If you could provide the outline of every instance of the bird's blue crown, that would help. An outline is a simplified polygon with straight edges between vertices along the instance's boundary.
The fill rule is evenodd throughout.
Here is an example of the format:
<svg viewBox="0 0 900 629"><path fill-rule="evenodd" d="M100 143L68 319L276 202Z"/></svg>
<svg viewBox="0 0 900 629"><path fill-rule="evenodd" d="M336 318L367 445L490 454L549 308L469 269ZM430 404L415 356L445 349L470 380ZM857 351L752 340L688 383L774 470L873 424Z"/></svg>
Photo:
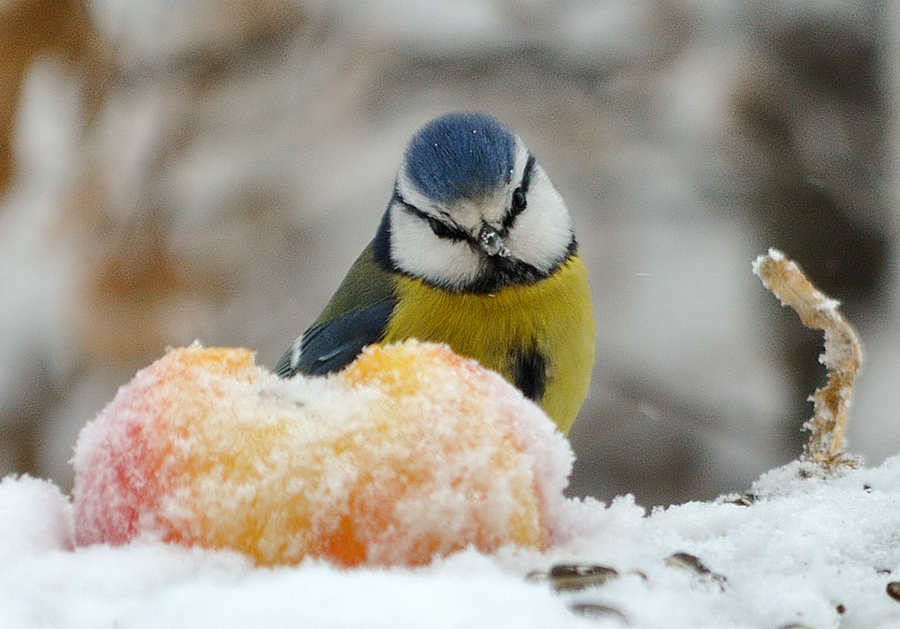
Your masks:
<svg viewBox="0 0 900 629"><path fill-rule="evenodd" d="M466 112L446 114L426 124L411 140L405 155L405 173L409 181L428 198L445 204L458 200L479 198L511 180L515 157L515 136L495 119L483 114Z"/></svg>

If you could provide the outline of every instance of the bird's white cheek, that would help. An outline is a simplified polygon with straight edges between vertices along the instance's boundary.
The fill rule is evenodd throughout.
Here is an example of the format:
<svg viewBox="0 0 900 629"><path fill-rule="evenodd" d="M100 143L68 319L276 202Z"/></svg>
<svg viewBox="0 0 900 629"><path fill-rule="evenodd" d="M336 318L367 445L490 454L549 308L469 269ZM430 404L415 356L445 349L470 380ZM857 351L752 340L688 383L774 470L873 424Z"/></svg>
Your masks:
<svg viewBox="0 0 900 629"><path fill-rule="evenodd" d="M391 255L395 264L406 273L438 284L461 285L474 280L478 275L480 268L479 257L467 243L438 238L423 220L398 210L392 217L391 228L392 234Z"/></svg>
<svg viewBox="0 0 900 629"><path fill-rule="evenodd" d="M517 219L508 237L508 246L515 257L542 270L548 270L565 256L572 236L571 219L560 195L544 176L536 182L529 194L528 207Z"/></svg>

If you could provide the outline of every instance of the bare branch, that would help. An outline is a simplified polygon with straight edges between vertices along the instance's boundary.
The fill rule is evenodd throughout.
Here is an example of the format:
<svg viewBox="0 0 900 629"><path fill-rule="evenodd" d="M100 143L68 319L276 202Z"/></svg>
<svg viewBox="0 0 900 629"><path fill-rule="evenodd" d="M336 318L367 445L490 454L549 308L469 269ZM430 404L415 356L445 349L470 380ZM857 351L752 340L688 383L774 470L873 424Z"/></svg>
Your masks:
<svg viewBox="0 0 900 629"><path fill-rule="evenodd" d="M838 311L839 302L829 298L814 287L797 265L775 249L770 249L767 255L760 256L753 262L753 271L782 304L795 310L806 327L824 330L825 350L819 360L828 370L828 383L816 390L810 398L814 405L814 416L803 425L810 433L802 458L833 469L839 466L854 466L860 463L859 459L845 452L844 436L852 393L853 382L862 364L862 349L854 330Z"/></svg>

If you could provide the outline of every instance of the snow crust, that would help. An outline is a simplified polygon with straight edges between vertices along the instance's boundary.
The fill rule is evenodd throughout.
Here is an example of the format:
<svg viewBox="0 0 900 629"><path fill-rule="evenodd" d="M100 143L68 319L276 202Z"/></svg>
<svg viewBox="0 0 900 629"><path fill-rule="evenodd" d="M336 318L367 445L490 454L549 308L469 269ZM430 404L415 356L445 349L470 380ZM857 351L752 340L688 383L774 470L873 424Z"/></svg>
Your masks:
<svg viewBox="0 0 900 629"><path fill-rule="evenodd" d="M26 477L9 477L0 483L0 557L0 627L235 627L258 626L283 627L617 627L625 625L616 614L587 619L568 609L575 602L599 603L622 613L630 628L782 627L795 622L810 627L875 628L900 627L900 603L887 595L886 586L900 574L900 457L894 457L875 468L850 470L837 477L822 477L810 466L797 463L768 472L751 487L752 504L743 507L726 499L705 503L694 502L646 513L626 495L610 503L568 501L564 507L576 536L546 552L504 550L490 556L468 550L422 568L341 570L320 562L307 561L290 568L254 568L246 558L230 552L193 549L143 540L115 548L101 545L71 549L71 507L53 484ZM571 594L555 594L546 583L529 582L526 573L569 561L589 561L613 567L622 575L602 586ZM666 564L665 558L678 551L695 555L718 579Z"/></svg>

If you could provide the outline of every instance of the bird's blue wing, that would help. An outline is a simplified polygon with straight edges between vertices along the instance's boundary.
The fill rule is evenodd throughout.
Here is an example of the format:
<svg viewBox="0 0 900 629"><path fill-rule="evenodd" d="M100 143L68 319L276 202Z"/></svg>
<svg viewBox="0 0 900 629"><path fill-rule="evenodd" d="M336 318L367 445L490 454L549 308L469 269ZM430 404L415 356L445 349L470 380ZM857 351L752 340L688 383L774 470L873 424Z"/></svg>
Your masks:
<svg viewBox="0 0 900 629"><path fill-rule="evenodd" d="M394 276L375 260L373 244L369 244L351 267L339 288L316 322L301 336L292 345L277 364L275 371L280 377L290 377L298 373L310 375L320 375L340 370L355 358L365 346L379 341L383 338L387 324L396 303Z"/></svg>
<svg viewBox="0 0 900 629"><path fill-rule="evenodd" d="M299 373L310 375L322 375L340 370L356 358L363 348L382 339L387 323L395 304L394 299L387 299L363 310L349 312L329 321L315 325L305 332L286 353L276 367L276 373L282 377L289 377Z"/></svg>

